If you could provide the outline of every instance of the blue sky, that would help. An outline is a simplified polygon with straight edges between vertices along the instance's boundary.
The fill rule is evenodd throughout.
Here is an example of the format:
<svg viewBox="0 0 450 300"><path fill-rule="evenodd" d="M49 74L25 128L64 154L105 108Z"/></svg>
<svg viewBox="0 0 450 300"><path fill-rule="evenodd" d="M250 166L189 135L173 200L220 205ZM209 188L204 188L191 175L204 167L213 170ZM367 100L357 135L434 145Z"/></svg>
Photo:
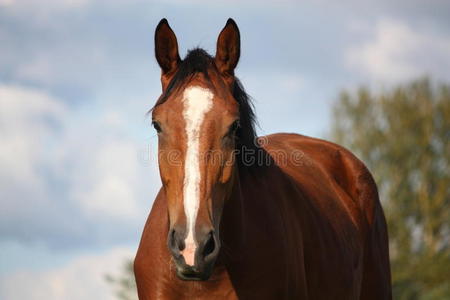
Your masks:
<svg viewBox="0 0 450 300"><path fill-rule="evenodd" d="M114 299L103 278L104 273L117 273L124 259L133 257L147 215L160 184L155 155L156 137L145 114L160 94L159 69L153 57L153 32L160 19L166 16L177 35L182 56L190 47L201 46L214 55L216 38L228 17L233 17L241 29L242 55L237 74L254 100L262 134L282 131L324 137L329 127L330 108L342 88L355 89L360 83L381 89L425 75L441 81L450 81L450 4L446 1L341 1L232 1L172 0L168 1L18 0L0 0L0 299Z"/></svg>

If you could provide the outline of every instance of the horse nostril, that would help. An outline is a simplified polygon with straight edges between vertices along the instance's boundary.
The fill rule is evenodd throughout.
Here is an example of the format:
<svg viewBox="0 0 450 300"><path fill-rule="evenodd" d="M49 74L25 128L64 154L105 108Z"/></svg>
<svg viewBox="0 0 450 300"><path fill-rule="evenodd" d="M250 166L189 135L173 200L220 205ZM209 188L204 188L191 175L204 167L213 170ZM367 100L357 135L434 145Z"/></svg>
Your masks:
<svg viewBox="0 0 450 300"><path fill-rule="evenodd" d="M208 239L205 244L203 251L203 257L207 257L210 254L215 250L216 245L214 237L214 233L212 232L210 232L209 236L208 234Z"/></svg>
<svg viewBox="0 0 450 300"><path fill-rule="evenodd" d="M175 249L176 247L175 234L175 230L172 229L169 234L168 242L170 250L171 249Z"/></svg>
<svg viewBox="0 0 450 300"><path fill-rule="evenodd" d="M184 242L179 240L177 237L177 232L173 229L172 229L169 235L169 248L175 253L177 253L183 250L184 248Z"/></svg>

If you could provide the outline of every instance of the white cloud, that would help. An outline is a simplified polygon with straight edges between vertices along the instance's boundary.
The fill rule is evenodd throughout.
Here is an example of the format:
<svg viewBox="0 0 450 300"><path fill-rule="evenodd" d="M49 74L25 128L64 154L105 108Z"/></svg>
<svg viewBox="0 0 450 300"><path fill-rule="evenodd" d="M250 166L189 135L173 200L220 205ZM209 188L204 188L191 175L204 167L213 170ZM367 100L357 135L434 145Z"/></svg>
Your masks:
<svg viewBox="0 0 450 300"><path fill-rule="evenodd" d="M52 211L52 200L49 196L49 187L42 175L46 170L48 155L45 145L53 143L59 134L57 128L61 126L64 118L68 115L65 106L46 93L32 89L26 89L16 86L0 86L0 138L1 142L0 153L0 196L2 207L0 211L0 233L7 235L12 231L18 231L26 235L25 224L29 225L28 219L39 220L39 211L38 207L45 207ZM40 226L35 226L30 228L30 235L35 227L36 230Z"/></svg>
<svg viewBox="0 0 450 300"><path fill-rule="evenodd" d="M146 86L149 73L159 74L140 30L151 28L153 12L146 20L148 27L140 22L130 22L135 17L133 8L139 11L139 4L121 0L113 1L67 0L38 0L16 1L5 7L0 6L0 16L3 22L0 28L0 66L2 77L8 80L30 83L36 86L62 90L66 97L73 96L72 100L82 100L76 98L77 93L90 94L105 88L111 90L113 86L134 86L142 88L137 82L145 82ZM151 40L151 31L148 31L148 39Z"/></svg>
<svg viewBox="0 0 450 300"><path fill-rule="evenodd" d="M7 7L8 6L13 5L15 1L13 0L0 0L0 7L3 6Z"/></svg>
<svg viewBox="0 0 450 300"><path fill-rule="evenodd" d="M346 58L349 66L369 76L369 78L384 82L406 80L429 74L441 79L450 79L450 36L438 34L427 28L413 28L404 23L387 19L382 19L376 25L373 39L360 44L354 45L348 50Z"/></svg>
<svg viewBox="0 0 450 300"><path fill-rule="evenodd" d="M36 300L49 299L80 300L89 300L93 299L100 300L117 299L114 288L105 280L105 275L111 275L116 276L121 273L123 267L126 260L134 257L135 250L126 248L113 248L107 252L94 255L85 255L78 257L67 264L60 267L48 270L38 271L23 270L0 276L0 299L17 300L21 299Z"/></svg>
<svg viewBox="0 0 450 300"><path fill-rule="evenodd" d="M19 7L23 9L27 6L48 6L54 9L57 8L63 8L67 9L72 8L81 7L93 1L90 0L0 0L0 5L11 6L15 6Z"/></svg>
<svg viewBox="0 0 450 300"><path fill-rule="evenodd" d="M136 200L138 197L136 185L142 182L139 177L143 175L140 169L138 153L139 151L137 145L125 140L115 137L107 137L101 137L95 141L90 141L82 148L77 147L66 153L69 156L79 155L75 159L79 161L78 167L73 170L72 177L72 195L75 201L80 204L83 210L89 215L95 217L101 215L116 217L134 218L139 216L138 204ZM71 140L75 139L72 135Z"/></svg>
<svg viewBox="0 0 450 300"><path fill-rule="evenodd" d="M55 246L61 246L72 243L101 242L109 239L118 240L139 234L141 228L136 226L144 221L153 195L159 187L159 181L155 165L153 169L148 168L140 155L142 143L131 136L127 127L128 116L116 108L104 106L98 108L93 104L89 104L89 112L79 108L69 107L61 101L40 90L16 86L0 86L0 136L1 140L0 155L0 196L2 208L0 212L0 237L23 241L44 241Z"/></svg>
<svg viewBox="0 0 450 300"><path fill-rule="evenodd" d="M0 129L2 144L0 148L0 177L8 177L15 180L19 180L27 182L35 182L39 180L35 167L42 150L41 144L47 140L55 137L57 133L53 125L56 123L61 123L67 115L66 107L52 97L47 94L37 90L29 89L24 89L17 86L0 86Z"/></svg>

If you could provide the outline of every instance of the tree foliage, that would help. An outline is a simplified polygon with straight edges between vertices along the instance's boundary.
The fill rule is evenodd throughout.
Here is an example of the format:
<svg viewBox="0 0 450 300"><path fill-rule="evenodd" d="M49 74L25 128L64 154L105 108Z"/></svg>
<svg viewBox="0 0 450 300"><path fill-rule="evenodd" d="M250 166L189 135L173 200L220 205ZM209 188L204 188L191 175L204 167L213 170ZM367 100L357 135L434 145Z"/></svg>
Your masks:
<svg viewBox="0 0 450 300"><path fill-rule="evenodd" d="M137 295L136 284L133 269L133 261L129 260L124 263L124 266L120 275L116 277L110 274L106 275L106 279L111 285L114 289L116 293L117 298L123 300L136 300L138 299Z"/></svg>
<svg viewBox="0 0 450 300"><path fill-rule="evenodd" d="M432 84L429 79L421 79L411 83L380 92L374 92L362 86L355 92L343 91L334 106L331 133L334 141L350 149L366 164L373 174L377 183L388 223L394 299L450 299L450 226L450 86L443 84Z"/></svg>

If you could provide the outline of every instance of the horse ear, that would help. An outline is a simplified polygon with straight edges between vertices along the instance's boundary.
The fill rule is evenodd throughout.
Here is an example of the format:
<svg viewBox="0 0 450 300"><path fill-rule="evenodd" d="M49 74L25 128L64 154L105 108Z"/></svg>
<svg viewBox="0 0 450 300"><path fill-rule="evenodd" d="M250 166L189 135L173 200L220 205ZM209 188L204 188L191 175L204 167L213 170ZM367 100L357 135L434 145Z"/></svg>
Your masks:
<svg viewBox="0 0 450 300"><path fill-rule="evenodd" d="M164 17L159 23L156 28L155 33L155 53L156 59L158 63L162 70L163 75L172 72L177 69L178 65L181 61L178 50L178 46L177 39L174 33L170 27L167 20Z"/></svg>
<svg viewBox="0 0 450 300"><path fill-rule="evenodd" d="M217 67L220 72L224 75L234 75L234 70L239 60L240 54L240 35L238 27L234 20L230 18L227 22L225 26L219 35L217 42L217 47L216 54L214 60Z"/></svg>

